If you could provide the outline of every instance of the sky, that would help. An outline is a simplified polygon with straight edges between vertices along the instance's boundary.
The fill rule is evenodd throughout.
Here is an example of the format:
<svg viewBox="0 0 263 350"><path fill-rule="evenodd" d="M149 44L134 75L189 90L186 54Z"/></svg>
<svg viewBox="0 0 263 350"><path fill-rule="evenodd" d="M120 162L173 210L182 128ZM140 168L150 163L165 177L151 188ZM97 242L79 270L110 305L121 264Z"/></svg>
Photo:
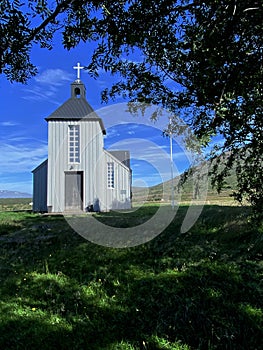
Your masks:
<svg viewBox="0 0 263 350"><path fill-rule="evenodd" d="M61 44L57 43L51 51L34 47L31 53L31 59L38 69L38 74L25 85L8 82L4 75L0 75L0 190L5 190L25 192L32 194L32 170L47 158L47 143L48 139L46 118L70 97L70 85L77 77L77 72L73 68L79 61L81 65L88 65L92 50L92 46L81 44L75 49L70 51L64 50ZM111 150L122 149L129 150L131 154L131 165L133 172L133 186L152 186L170 179L172 174L176 176L184 170L191 164L193 157L183 146L181 140L177 138L172 137L172 164L170 154L171 146L169 137L163 137L163 131L168 126L170 114L165 110L163 116L155 123L149 120L154 107L149 106L144 116L140 115L135 117L128 112L126 102L120 98L112 101L107 105L101 103L101 92L105 87L110 87L113 79L109 74L103 73L96 80L90 77L87 72L81 70L81 80L85 84L87 92L87 100L103 121L106 128L105 149Z"/></svg>

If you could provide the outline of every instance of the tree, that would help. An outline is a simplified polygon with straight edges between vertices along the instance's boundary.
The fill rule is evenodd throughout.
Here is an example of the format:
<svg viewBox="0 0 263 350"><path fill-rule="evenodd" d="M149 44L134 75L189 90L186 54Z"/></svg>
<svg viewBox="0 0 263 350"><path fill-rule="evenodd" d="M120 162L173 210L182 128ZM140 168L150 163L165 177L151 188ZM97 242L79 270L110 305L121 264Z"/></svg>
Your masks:
<svg viewBox="0 0 263 350"><path fill-rule="evenodd" d="M182 0L178 1L166 0L128 0L124 1L98 0L89 1L71 0L57 1L52 8L47 0L29 0L27 9L19 1L3 0L0 6L1 12L0 29L3 40L1 44L1 71L11 80L24 82L37 71L30 61L30 51L34 42L50 49L52 36L58 29L62 30L64 48L71 49L81 42L96 41L98 46L93 53L92 60L87 68L94 77L98 77L98 72L102 69L118 76L120 80L110 88L105 90L102 96L105 101L119 94L131 100L157 104L181 116L191 127L204 146L208 145L210 138L214 135L220 133L224 140L223 145L214 147L214 156L225 166L213 166L214 182L219 189L223 187L224 180L231 168L235 166L238 182L238 189L235 195L238 200L248 199L259 214L263 206L262 171L263 138L262 103L262 5L257 0ZM140 62L131 60L134 49L141 57ZM223 153L228 157L217 157ZM38 23L34 28L32 23Z"/></svg>

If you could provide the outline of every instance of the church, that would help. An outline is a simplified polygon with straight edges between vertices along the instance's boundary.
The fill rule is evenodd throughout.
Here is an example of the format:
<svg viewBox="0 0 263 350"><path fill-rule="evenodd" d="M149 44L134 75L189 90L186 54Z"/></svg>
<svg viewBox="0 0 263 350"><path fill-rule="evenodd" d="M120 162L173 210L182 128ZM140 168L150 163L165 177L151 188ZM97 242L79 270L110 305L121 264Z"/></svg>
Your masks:
<svg viewBox="0 0 263 350"><path fill-rule="evenodd" d="M126 209L131 209L131 182L130 151L124 150L108 151L104 149L104 136L106 132L102 119L96 113L87 101L85 86L80 79L80 64L73 68L77 70L77 78L71 85L71 97L51 114L46 119L48 126L48 159L33 170L33 211L38 212L61 213L82 213L88 211L104 211Z"/></svg>

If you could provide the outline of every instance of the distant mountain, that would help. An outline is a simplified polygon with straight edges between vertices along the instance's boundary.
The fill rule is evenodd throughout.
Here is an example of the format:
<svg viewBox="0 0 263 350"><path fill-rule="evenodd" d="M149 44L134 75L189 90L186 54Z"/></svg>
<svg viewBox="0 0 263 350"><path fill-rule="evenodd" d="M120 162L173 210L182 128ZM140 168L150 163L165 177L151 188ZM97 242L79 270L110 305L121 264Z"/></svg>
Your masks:
<svg viewBox="0 0 263 350"><path fill-rule="evenodd" d="M0 198L32 198L32 194L16 191L2 190L0 190L0 191Z"/></svg>

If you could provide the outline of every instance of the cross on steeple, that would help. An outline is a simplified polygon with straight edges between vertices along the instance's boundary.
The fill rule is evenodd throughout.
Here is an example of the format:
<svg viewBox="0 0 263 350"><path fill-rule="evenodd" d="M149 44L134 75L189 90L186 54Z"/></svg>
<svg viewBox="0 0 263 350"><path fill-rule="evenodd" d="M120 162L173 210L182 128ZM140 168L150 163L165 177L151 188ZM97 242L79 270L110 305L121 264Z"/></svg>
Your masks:
<svg viewBox="0 0 263 350"><path fill-rule="evenodd" d="M80 71L85 68L81 66L80 67L80 63L78 61L77 66L75 66L72 68L77 70L77 80L80 80Z"/></svg>

